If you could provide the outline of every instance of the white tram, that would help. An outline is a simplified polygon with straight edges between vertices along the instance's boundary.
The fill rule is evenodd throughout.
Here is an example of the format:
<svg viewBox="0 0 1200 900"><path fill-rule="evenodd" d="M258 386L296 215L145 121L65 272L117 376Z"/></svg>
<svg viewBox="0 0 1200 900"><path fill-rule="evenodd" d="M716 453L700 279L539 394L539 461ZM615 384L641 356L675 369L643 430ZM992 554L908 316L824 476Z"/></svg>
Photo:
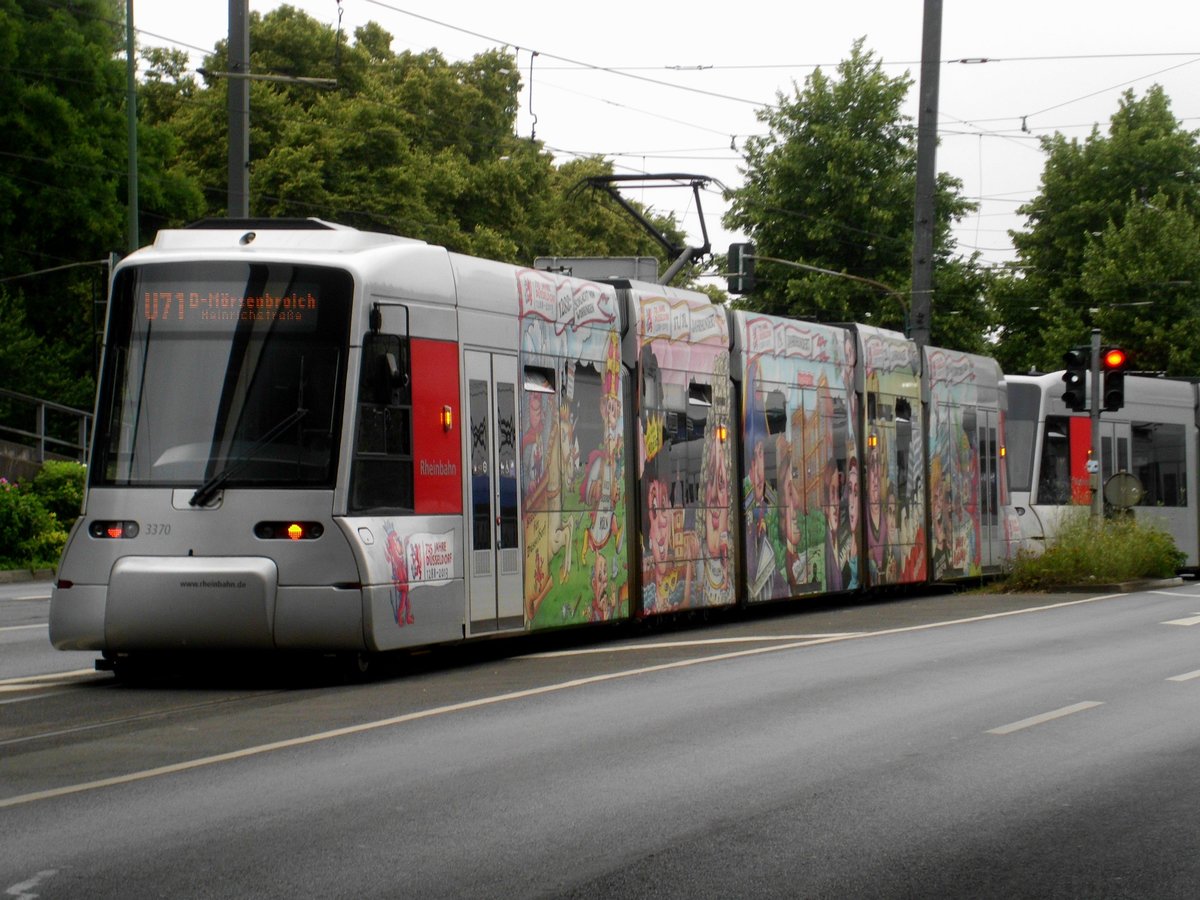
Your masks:
<svg viewBox="0 0 1200 900"><path fill-rule="evenodd" d="M701 293L641 282L602 283L462 256L424 243L319 222L227 220L164 232L114 270L85 508L62 557L51 599L50 638L59 649L98 649L111 661L152 651L296 649L349 654L720 607L979 576L1003 568L1018 540L1004 469L1005 382L993 360L914 345L900 335L867 327L837 328L724 309Z"/></svg>
<svg viewBox="0 0 1200 900"><path fill-rule="evenodd" d="M1125 403L1119 411L1100 413L1100 484L1105 486L1116 473L1128 473L1136 477L1143 491L1132 512L1137 518L1156 524L1172 535L1179 550L1186 554L1185 568L1195 571L1200 565L1200 516L1194 491L1189 488L1189 473L1197 473L1198 386L1188 381L1127 375L1124 380ZM1018 510L1023 540L1032 551L1037 552L1054 533L1063 516L1073 507L1090 505L1092 498L1088 465L1092 443L1090 415L1070 411L1063 402L1063 371L1039 375L1007 376L1009 401L1009 472L1013 504Z"/></svg>

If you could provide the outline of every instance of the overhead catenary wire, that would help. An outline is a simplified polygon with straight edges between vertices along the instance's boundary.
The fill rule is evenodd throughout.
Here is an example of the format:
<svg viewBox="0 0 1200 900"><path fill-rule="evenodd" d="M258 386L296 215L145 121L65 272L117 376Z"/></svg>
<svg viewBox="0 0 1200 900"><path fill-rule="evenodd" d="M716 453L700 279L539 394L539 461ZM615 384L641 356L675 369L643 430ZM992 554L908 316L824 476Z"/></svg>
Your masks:
<svg viewBox="0 0 1200 900"><path fill-rule="evenodd" d="M816 63L794 62L760 62L748 64L727 64L717 60L690 65L601 66L591 65L569 57L550 54L546 58L564 63L560 65L546 65L539 59L538 72L559 71L593 71L615 75L631 72L670 71L679 74L694 72L707 80L709 73L742 69L798 69L837 66L836 62ZM986 61L990 64L1033 63L1072 60L1099 60L1188 57L1197 55L1188 51L1155 52L1075 53L1068 54L951 56L943 60L944 64L970 65ZM1015 146L1023 146L1031 153L1040 153L1039 138L1033 135L1019 137L1007 129L969 131L992 119L975 117L963 122L968 125L967 133L975 136L982 134L990 139L1009 141ZM577 149L572 155L631 158L635 155L644 159L693 158L672 155L667 151L642 150L637 152L617 150L611 151ZM507 44L480 32L455 25L427 16L416 16L437 26L448 28L495 43ZM365 0L371 5L406 16L415 15L395 4L371 0ZM675 89L696 92L693 86L666 79L647 79ZM713 91L708 93L760 106L768 105L726 92ZM880 64L888 66L915 65L918 60L880 60ZM705 128L709 126L673 117L674 122L690 127ZM958 130L941 128L938 133L944 137L957 137ZM714 155L714 162L737 162L737 156L720 157ZM538 88L558 87L541 77ZM139 28L139 34L163 38L157 33ZM51 5L67 7L65 0L47 0ZM730 128L711 129L715 133L727 135ZM612 106L611 98L592 98ZM195 46L169 38L165 39L182 46ZM645 114L664 118L648 110L640 110ZM1180 66L1172 66L1158 71L1167 72ZM1052 126L1041 126L1037 131L1048 129ZM1037 193L1032 186L1028 194ZM212 52L196 47L199 52ZM340 12L342 2L336 0ZM984 199L982 192L977 199ZM1036 115L1053 107L1047 107Z"/></svg>

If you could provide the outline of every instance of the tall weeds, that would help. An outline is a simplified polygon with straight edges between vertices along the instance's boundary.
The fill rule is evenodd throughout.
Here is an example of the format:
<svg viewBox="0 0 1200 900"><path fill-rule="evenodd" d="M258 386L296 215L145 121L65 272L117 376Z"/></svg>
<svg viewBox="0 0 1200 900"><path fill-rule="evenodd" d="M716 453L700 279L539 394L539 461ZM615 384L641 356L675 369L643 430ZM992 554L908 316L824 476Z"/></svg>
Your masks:
<svg viewBox="0 0 1200 900"><path fill-rule="evenodd" d="M1021 551L1004 586L1010 590L1047 590L1065 586L1120 582L1142 578L1162 578L1174 576L1186 560L1186 555L1179 550L1170 534L1156 525L1140 522L1134 517L1105 518L1098 524L1093 524L1086 508L1062 517L1058 531L1040 554Z"/></svg>

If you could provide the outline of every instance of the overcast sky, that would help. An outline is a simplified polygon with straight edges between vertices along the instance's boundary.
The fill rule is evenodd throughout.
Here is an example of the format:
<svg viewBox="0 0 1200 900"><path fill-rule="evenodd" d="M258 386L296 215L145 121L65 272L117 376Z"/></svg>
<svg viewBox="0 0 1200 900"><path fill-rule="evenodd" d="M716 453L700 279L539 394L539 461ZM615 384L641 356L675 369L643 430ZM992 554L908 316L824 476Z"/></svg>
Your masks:
<svg viewBox="0 0 1200 900"><path fill-rule="evenodd" d="M436 49L453 61L494 46L516 48L524 86L517 131L537 137L559 159L598 153L612 160L617 172L687 172L711 176L732 187L740 184L740 149L746 136L763 131L754 114L819 66L832 70L860 36L892 75L909 70L914 80L907 109L915 122L922 38L923 0L854 0L780 3L699 1L689 4L620 0L593 3L475 0L292 0L317 20L352 34L355 27L373 19L393 35L394 51ZM961 178L965 195L980 202L980 210L957 229L961 250L979 249L986 263L1012 259L1008 230L1022 225L1013 210L1037 192L1045 160L1036 137L1056 132L1083 139L1097 122L1105 130L1122 92L1131 88L1140 96L1155 82L1167 91L1174 113L1189 130L1200 129L1200 4L1193 0L1005 0L944 0L942 31L938 168ZM228 3L221 0L134 0L134 19L142 45L174 45L191 51L196 64L228 32ZM695 244L701 236L690 190L638 192L627 193L662 212L674 211ZM737 237L720 227L721 197L711 192L702 201L714 251L720 253ZM264 13L281 4L275 0L250 0L251 11Z"/></svg>

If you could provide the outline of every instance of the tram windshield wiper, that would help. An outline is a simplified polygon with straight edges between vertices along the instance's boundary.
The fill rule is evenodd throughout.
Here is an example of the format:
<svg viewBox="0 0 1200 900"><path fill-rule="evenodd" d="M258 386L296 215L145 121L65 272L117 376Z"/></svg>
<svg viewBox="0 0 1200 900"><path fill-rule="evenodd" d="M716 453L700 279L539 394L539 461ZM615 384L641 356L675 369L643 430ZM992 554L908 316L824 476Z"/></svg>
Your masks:
<svg viewBox="0 0 1200 900"><path fill-rule="evenodd" d="M307 408L300 407L283 419L252 446L198 488L189 501L190 506L203 506L217 493L226 482L254 459L256 453L305 417L308 412Z"/></svg>

